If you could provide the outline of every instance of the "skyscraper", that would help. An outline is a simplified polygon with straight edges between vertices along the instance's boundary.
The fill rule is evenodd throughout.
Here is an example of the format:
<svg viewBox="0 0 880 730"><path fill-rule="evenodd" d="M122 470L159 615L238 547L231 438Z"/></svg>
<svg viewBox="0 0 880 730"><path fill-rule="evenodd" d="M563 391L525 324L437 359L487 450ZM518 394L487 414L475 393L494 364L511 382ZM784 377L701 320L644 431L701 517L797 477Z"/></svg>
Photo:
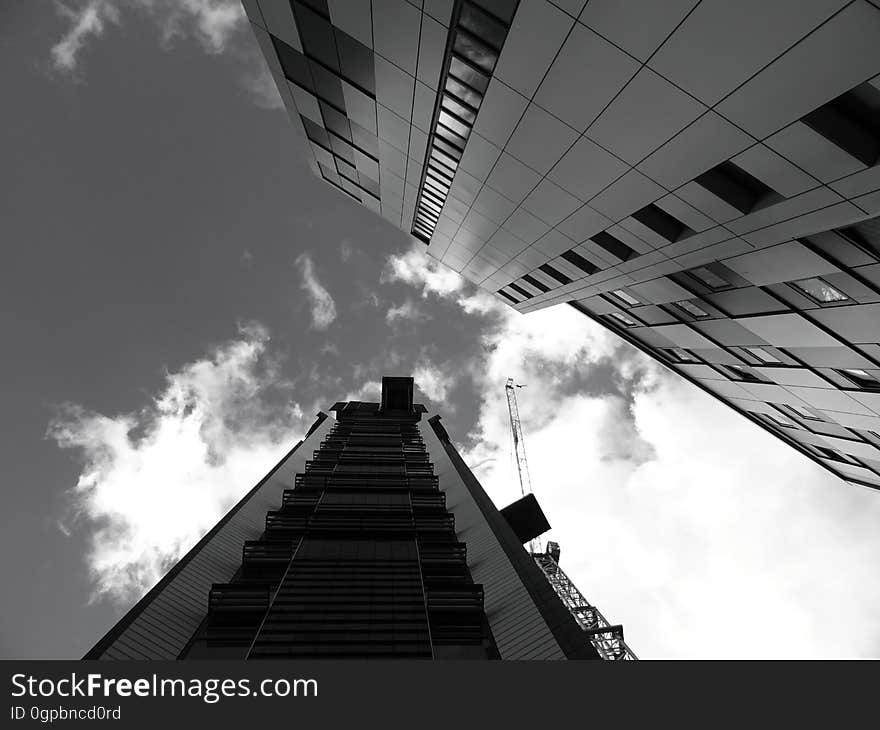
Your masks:
<svg viewBox="0 0 880 730"><path fill-rule="evenodd" d="M880 6L867 0L631 0L424 0L247 0L243 2L308 160L319 177L400 228L436 258L523 313L563 303L601 323L842 478L860 486L880 487L880 49Z"/></svg>
<svg viewBox="0 0 880 730"><path fill-rule="evenodd" d="M424 407L413 403L413 378L385 377L380 403L340 402L332 406L336 419L321 413L303 440L140 600L86 656L90 659L326 658L596 659L623 641L620 627L586 625L560 600L544 572L522 546L550 527L532 495L499 512L457 453L437 415L423 421Z"/></svg>

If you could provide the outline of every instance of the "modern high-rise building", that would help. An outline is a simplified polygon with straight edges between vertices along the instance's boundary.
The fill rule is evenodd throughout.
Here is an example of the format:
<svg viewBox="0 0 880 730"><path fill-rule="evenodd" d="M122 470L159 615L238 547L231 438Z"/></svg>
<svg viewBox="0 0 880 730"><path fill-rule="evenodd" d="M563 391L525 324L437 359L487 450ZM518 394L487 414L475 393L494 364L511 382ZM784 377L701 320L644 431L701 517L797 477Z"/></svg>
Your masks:
<svg viewBox="0 0 880 730"><path fill-rule="evenodd" d="M315 174L427 246L426 252L523 313L559 304L572 305L852 484L880 488L880 116L880 3L870 0L502 0L244 0L244 6Z"/></svg>
<svg viewBox="0 0 880 730"><path fill-rule="evenodd" d="M438 414L424 421L425 407L413 403L413 378L385 377L382 381L381 403L340 402L331 406L336 418L321 413L302 441L165 575L88 653L85 659L326 658L589 659L632 659L619 626L609 626L576 590L559 588L567 580L556 564L559 550L553 547L536 561L522 546L550 527L532 494L498 511L454 448Z"/></svg>

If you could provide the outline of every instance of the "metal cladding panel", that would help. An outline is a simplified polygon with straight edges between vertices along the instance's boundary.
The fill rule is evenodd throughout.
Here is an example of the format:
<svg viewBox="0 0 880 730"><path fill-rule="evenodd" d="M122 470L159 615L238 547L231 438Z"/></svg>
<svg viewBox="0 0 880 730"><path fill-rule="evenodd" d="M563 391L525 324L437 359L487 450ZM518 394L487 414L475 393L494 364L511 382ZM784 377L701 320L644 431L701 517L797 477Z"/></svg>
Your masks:
<svg viewBox="0 0 880 730"><path fill-rule="evenodd" d="M245 540L256 539L265 529L266 512L281 504L283 490L293 486L295 474L303 469L306 461L334 423L333 418L324 418L317 427L280 462L260 485L243 498L212 531L204 538L86 655L86 659L176 659L201 623L207 612L206 598L213 583L228 581L241 565L242 547Z"/></svg>
<svg viewBox="0 0 880 730"><path fill-rule="evenodd" d="M455 517L457 537L467 544L467 559L474 581L483 585L485 594L485 612L502 659L524 659L530 647L540 645L543 649L535 659L564 659L565 655L508 558L498 539L462 479L433 430L427 423L422 423L421 432L438 477L440 490L446 493L448 507Z"/></svg>
<svg viewBox="0 0 880 730"><path fill-rule="evenodd" d="M455 517L457 536L467 544L467 560L473 579L484 586L486 615L501 659L599 659L598 655L546 579L451 444L443 444L429 423L422 423L421 432L439 480L439 488L446 493L448 507ZM446 431L438 424L441 434Z"/></svg>
<svg viewBox="0 0 880 730"><path fill-rule="evenodd" d="M450 0L420 4L394 0L361 4L332 0L327 18L318 17L297 0L247 0L246 7L273 76L318 174L410 235L416 220L427 220L416 239L429 242L427 253L523 313L567 302L631 341L849 482L873 486L880 473L880 448L875 429L856 426L880 415L874 399L880 387L880 327L872 311L880 304L880 73L880 3L861 0L742 2L671 0L661 12L647 3L589 2L576 17L549 0ZM450 121L462 105L439 100L437 86L448 91L460 29L488 47L490 61L474 77L468 117ZM815 406L832 425L848 428L855 448L821 447L792 433L792 427L821 438L822 428L808 418L783 427L767 411L741 410L742 402L776 406L798 401ZM804 368L815 387L778 386L772 404L742 386L774 379L767 373L736 374L735 365ZM846 295L846 300L820 302L792 287L799 279L817 278ZM705 267L726 273L730 286L707 287L690 274ZM329 37L354 60L327 76ZM704 324L737 322L737 341L710 335ZM756 360L742 348L764 346L782 356L778 363ZM458 131L436 146L441 116ZM445 167L429 185L427 169ZM858 364L828 365L832 350L837 360ZM301 73L317 57L320 67ZM743 28L754 37L742 44Z"/></svg>

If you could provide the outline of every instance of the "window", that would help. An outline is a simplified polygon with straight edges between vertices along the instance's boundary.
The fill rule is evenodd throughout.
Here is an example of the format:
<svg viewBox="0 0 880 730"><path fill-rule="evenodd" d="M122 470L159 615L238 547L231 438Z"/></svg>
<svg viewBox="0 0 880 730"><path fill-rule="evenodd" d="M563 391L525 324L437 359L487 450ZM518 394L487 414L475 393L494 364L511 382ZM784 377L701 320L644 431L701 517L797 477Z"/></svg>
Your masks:
<svg viewBox="0 0 880 730"><path fill-rule="evenodd" d="M813 447L821 457L844 463L853 463L849 457L838 450L814 445Z"/></svg>
<svg viewBox="0 0 880 730"><path fill-rule="evenodd" d="M839 229L836 232L842 235L863 250L876 256L880 255L880 217L857 223L845 228Z"/></svg>
<svg viewBox="0 0 880 730"><path fill-rule="evenodd" d="M789 428L798 428L796 424L790 420L780 415L771 413L765 414L767 418L777 425Z"/></svg>
<svg viewBox="0 0 880 730"><path fill-rule="evenodd" d="M614 296L620 299L627 304L631 306L637 306L641 304L641 302L631 295L622 289L618 289L611 292Z"/></svg>
<svg viewBox="0 0 880 730"><path fill-rule="evenodd" d="M850 301L850 298L821 278L817 277L814 277L791 282L791 285L814 301L821 304Z"/></svg>
<svg viewBox="0 0 880 730"><path fill-rule="evenodd" d="M782 361L774 355L763 348L759 347L745 347L743 349L763 363L772 364L780 364Z"/></svg>
<svg viewBox="0 0 880 730"><path fill-rule="evenodd" d="M750 382L762 382L760 378L746 366L734 365L723 365L722 368L724 368L732 379Z"/></svg>
<svg viewBox="0 0 880 730"><path fill-rule="evenodd" d="M654 204L650 204L633 213L632 217L637 221L668 241L673 242L678 240L687 234L694 233L688 227L665 211Z"/></svg>
<svg viewBox="0 0 880 730"><path fill-rule="evenodd" d="M704 318L709 316L709 313L704 310L700 307L692 302L688 301L675 302L675 306L676 306L692 316L696 318Z"/></svg>
<svg viewBox="0 0 880 730"><path fill-rule="evenodd" d="M533 277L529 275L525 275L522 277L523 281L524 281L537 289L542 292L546 292L550 291L549 287L548 287L543 283Z"/></svg>
<svg viewBox="0 0 880 730"><path fill-rule="evenodd" d="M860 388L867 390L880 390L880 380L875 376L862 369L843 369L835 371Z"/></svg>
<svg viewBox="0 0 880 730"><path fill-rule="evenodd" d="M637 324L634 320L630 318L623 314L614 312L607 315L609 317L628 327L636 326Z"/></svg>
<svg viewBox="0 0 880 730"><path fill-rule="evenodd" d="M822 421L823 419L815 414L804 406L792 404L784 404L783 408L804 419Z"/></svg>
<svg viewBox="0 0 880 730"><path fill-rule="evenodd" d="M804 124L868 167L874 166L880 156L880 135L878 135L878 108L880 108L880 92L868 81L846 92L810 113L801 119Z"/></svg>
<svg viewBox="0 0 880 730"><path fill-rule="evenodd" d="M521 295L526 299L532 299L533 295L521 287L514 283L511 283L509 286L510 289L517 293Z"/></svg>
<svg viewBox="0 0 880 730"><path fill-rule="evenodd" d="M731 283L717 273L706 267L699 267L687 272L705 286L713 290L720 290L730 287Z"/></svg>
<svg viewBox="0 0 880 730"><path fill-rule="evenodd" d="M519 303L518 300L508 293L502 289L500 289L497 293L503 296L510 301L515 304Z"/></svg>
<svg viewBox="0 0 880 730"><path fill-rule="evenodd" d="M548 264L545 264L539 267L540 270L558 281L563 285L571 283L571 279L564 274Z"/></svg>
<svg viewBox="0 0 880 730"><path fill-rule="evenodd" d="M670 359L676 360L677 362L684 363L690 363L697 362L696 358L688 351L682 348L669 348L664 351L669 355Z"/></svg>
<svg viewBox="0 0 880 730"><path fill-rule="evenodd" d="M562 258L583 271L588 274L592 274L599 270L599 267L593 264L582 256L578 254L575 251L571 250L561 254L561 258Z"/></svg>
<svg viewBox="0 0 880 730"><path fill-rule="evenodd" d="M622 261L626 261L636 256L636 252L631 248L615 237L603 231L595 235L590 239L606 251Z"/></svg>
<svg viewBox="0 0 880 730"><path fill-rule="evenodd" d="M769 203L782 197L762 182L732 162L726 161L695 178L695 182L743 214L747 214L761 203Z"/></svg>

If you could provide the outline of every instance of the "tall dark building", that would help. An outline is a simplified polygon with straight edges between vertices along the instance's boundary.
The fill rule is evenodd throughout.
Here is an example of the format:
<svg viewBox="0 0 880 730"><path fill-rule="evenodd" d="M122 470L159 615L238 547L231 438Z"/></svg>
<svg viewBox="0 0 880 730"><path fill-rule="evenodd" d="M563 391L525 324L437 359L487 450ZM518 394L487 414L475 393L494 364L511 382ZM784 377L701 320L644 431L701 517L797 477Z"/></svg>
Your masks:
<svg viewBox="0 0 880 730"><path fill-rule="evenodd" d="M335 419L321 413L302 441L166 574L86 656L90 659L307 658L359 658L598 659L597 635L572 614L523 545L550 527L531 494L499 513L456 451L437 415L424 421L425 407L413 403L413 378L385 378L380 403L340 402L333 405ZM619 626L602 632L623 640Z"/></svg>
<svg viewBox="0 0 880 730"><path fill-rule="evenodd" d="M396 0L243 0L305 156L320 179L398 227L435 258L522 313L567 304L616 333L847 482L880 489L880 31L880 4L874 0Z"/></svg>

